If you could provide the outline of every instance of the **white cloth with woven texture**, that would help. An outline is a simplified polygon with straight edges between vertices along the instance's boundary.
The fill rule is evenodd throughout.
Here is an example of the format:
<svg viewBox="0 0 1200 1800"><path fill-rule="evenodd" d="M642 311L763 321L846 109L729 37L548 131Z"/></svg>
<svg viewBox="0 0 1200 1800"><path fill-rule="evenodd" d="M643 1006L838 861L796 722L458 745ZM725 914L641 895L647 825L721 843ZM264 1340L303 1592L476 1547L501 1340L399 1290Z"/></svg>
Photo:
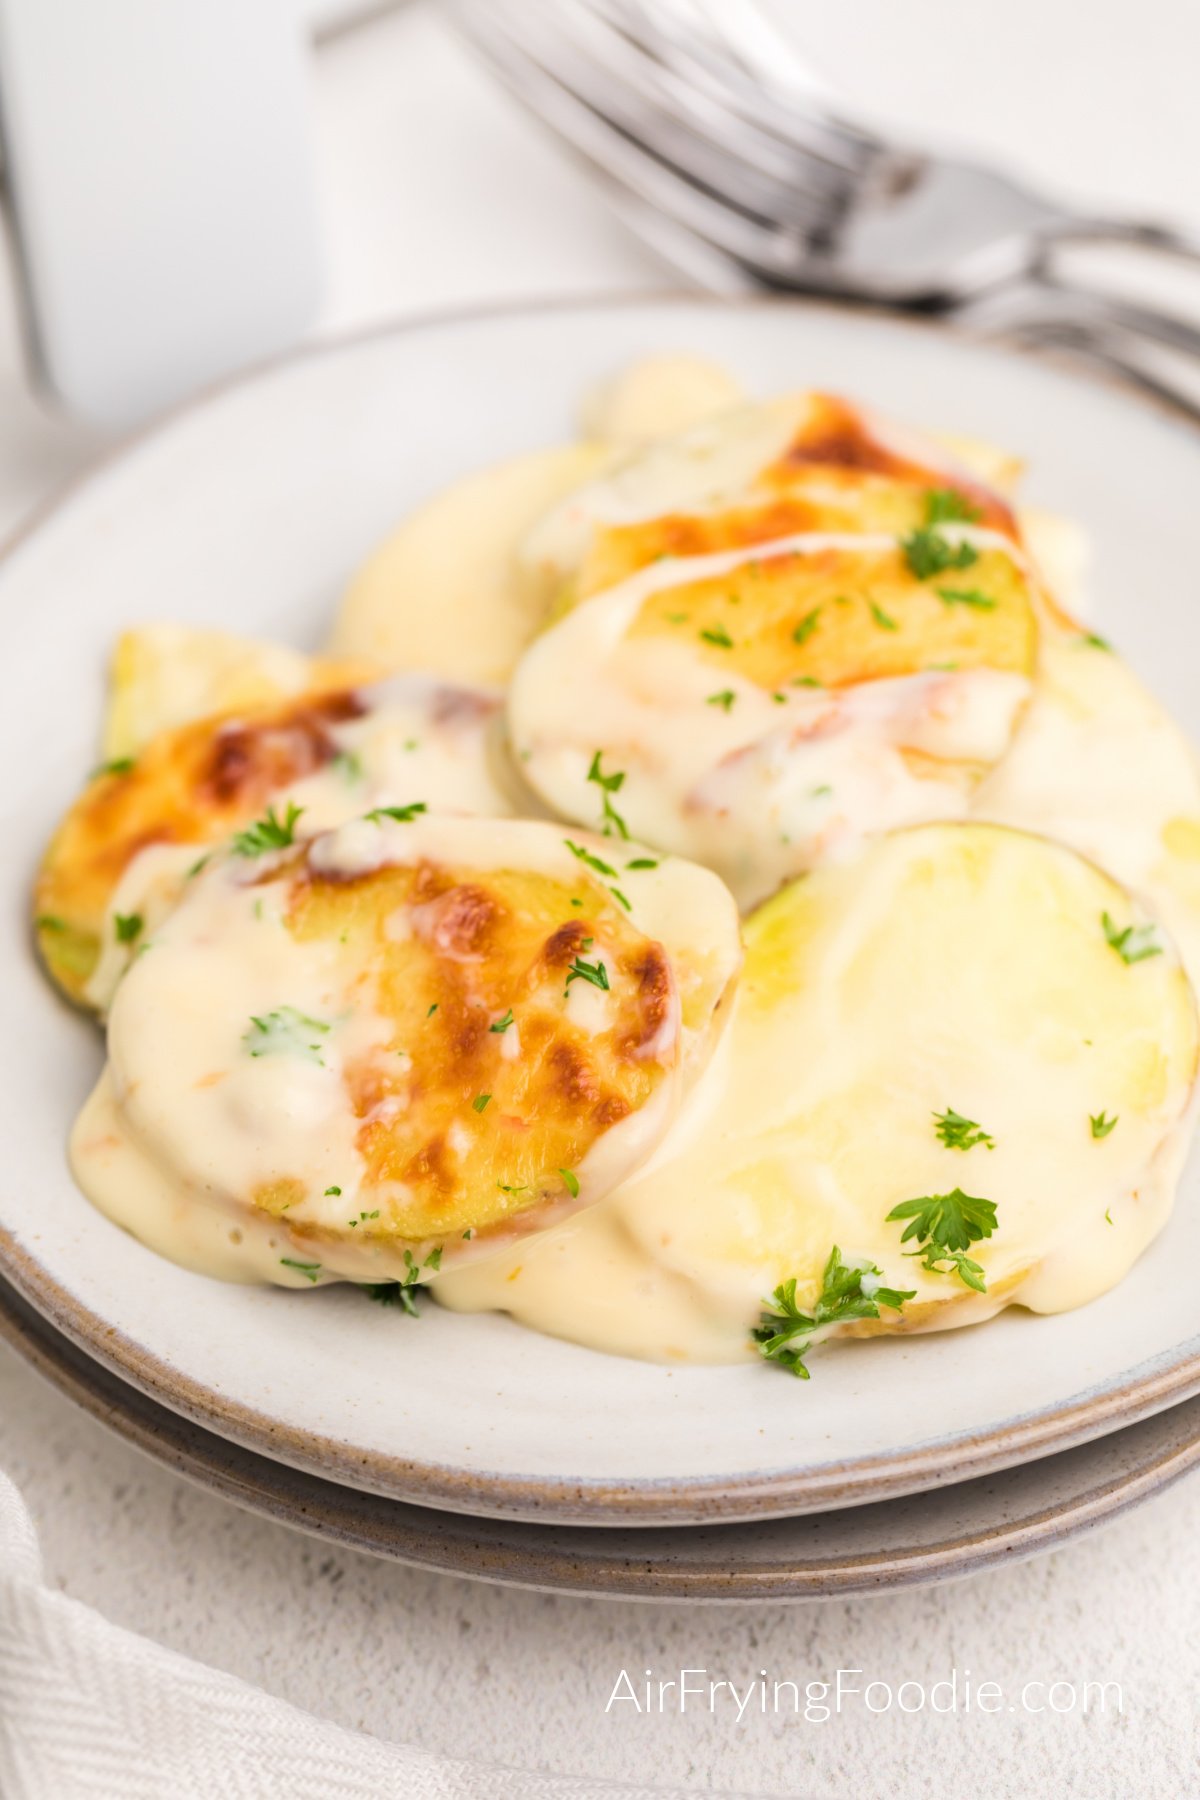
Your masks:
<svg viewBox="0 0 1200 1800"><path fill-rule="evenodd" d="M0 1473L0 1795L6 1800L375 1800L397 1793L414 1800L594 1800L602 1796L663 1800L664 1790L563 1778L443 1759L414 1748L386 1744L309 1715L237 1679L177 1654L112 1624L86 1605L45 1587L36 1532L17 1488Z"/></svg>

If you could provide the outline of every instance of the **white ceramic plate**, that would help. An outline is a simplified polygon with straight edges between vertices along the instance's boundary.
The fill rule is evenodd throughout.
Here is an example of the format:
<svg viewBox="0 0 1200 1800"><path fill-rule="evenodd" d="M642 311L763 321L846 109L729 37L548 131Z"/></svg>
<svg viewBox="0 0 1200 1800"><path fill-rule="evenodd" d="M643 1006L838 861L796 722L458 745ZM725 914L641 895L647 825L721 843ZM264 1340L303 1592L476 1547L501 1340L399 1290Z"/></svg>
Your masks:
<svg viewBox="0 0 1200 1800"><path fill-rule="evenodd" d="M588 1523L681 1523L816 1510L933 1486L1092 1438L1200 1389L1194 1270L1200 1266L1200 1180L1193 1162L1172 1226L1119 1290L1079 1312L1046 1319L1013 1313L979 1329L824 1350L807 1385L759 1366L667 1369L610 1358L533 1335L498 1317L399 1318L339 1289L302 1294L221 1286L161 1261L96 1214L73 1188L62 1152L69 1123L100 1062L96 1031L54 999L33 962L26 919L28 885L49 827L94 759L104 657L120 626L163 616L316 643L347 574L408 507L469 468L570 435L575 401L588 384L638 355L679 348L719 357L757 391L815 384L850 391L903 418L991 438L1030 457L1032 498L1080 517L1095 537L1097 618L1178 714L1200 732L1195 676L1200 634L1191 581L1200 438L1119 391L936 332L818 306L666 300L557 307L402 327L281 362L179 414L87 479L15 545L0 569L6 1000L0 1058L7 1125L0 1197L0 1270L61 1330L147 1393L212 1430L302 1469L378 1492L460 1511Z"/></svg>
<svg viewBox="0 0 1200 1800"><path fill-rule="evenodd" d="M609 1529L479 1519L382 1498L290 1468L200 1428L125 1384L53 1329L6 1284L0 1281L0 1336L60 1391L153 1460L261 1516L342 1545L400 1563L502 1584L601 1597L754 1604L876 1594L957 1579L1062 1547L1157 1495L1200 1465L1200 1399L1194 1399L1098 1440L1026 1465L929 1493L805 1517L704 1526Z"/></svg>

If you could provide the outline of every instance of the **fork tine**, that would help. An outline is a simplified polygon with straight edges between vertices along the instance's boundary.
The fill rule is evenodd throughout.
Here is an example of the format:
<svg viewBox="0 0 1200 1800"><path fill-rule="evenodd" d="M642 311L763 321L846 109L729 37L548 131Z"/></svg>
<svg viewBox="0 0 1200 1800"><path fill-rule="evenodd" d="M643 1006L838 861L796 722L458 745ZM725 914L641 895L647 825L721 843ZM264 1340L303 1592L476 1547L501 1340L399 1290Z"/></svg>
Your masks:
<svg viewBox="0 0 1200 1800"><path fill-rule="evenodd" d="M452 10L466 25L470 39L500 77L586 161L629 190L644 205L655 208L725 258L738 262L760 281L778 285L792 280L805 245L795 232L766 225L693 184L588 105L572 88L535 58L525 43L515 43L497 14L502 9L494 4L480 10L459 0Z"/></svg>
<svg viewBox="0 0 1200 1800"><path fill-rule="evenodd" d="M717 195L742 195L741 212L818 234L845 203L849 180L827 166L739 125L716 105L661 69L578 4L565 16L561 7L525 0L520 5L494 0L486 9L469 3L458 10L477 42L483 32L500 33L563 90L686 179Z"/></svg>
<svg viewBox="0 0 1200 1800"><path fill-rule="evenodd" d="M841 194L855 175L835 159L832 143L816 123L803 146L797 132L789 142L743 118L714 81L699 82L664 58L645 34L630 30L622 17L626 9L607 0L576 0L574 14L591 51L598 56L620 88L605 90L603 110L612 111L624 100L628 124L644 137L655 124L669 132L687 130L687 169L699 177L725 186L744 164L746 179L759 178L756 210L782 217L795 208L798 193ZM561 5L554 14L561 38L571 36Z"/></svg>
<svg viewBox="0 0 1200 1800"><path fill-rule="evenodd" d="M603 18L646 56L671 73L692 92L713 101L741 127L773 139L786 148L817 159L846 176L856 176L884 147L880 139L841 118L811 81L803 88L797 81L784 90L767 73L743 61L736 38L731 38L723 25L716 35L708 25L709 8L690 12L686 23L669 24L664 0L576 0L594 15ZM669 10L680 19L678 5ZM718 21L728 17L717 10Z"/></svg>

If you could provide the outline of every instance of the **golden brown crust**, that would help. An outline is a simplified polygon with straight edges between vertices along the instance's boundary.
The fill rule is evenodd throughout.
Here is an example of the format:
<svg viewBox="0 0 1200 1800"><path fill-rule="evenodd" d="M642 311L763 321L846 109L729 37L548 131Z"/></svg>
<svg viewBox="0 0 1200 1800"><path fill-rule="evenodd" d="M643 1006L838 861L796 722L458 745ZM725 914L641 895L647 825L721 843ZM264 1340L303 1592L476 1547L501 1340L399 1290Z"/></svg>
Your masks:
<svg viewBox="0 0 1200 1800"><path fill-rule="evenodd" d="M365 706L354 689L290 700L249 715L219 715L158 734L130 764L100 770L64 818L48 850L35 886L34 909L41 949L51 976L72 998L79 999L98 956L107 908L121 876L139 852L155 844L207 846L250 823L283 788L331 762L338 751L331 727L362 715Z"/></svg>
<svg viewBox="0 0 1200 1800"><path fill-rule="evenodd" d="M414 1243L503 1227L518 1215L561 1203L576 1169L601 1136L644 1106L678 1061L678 1003L667 957L584 872L572 884L532 871L459 870L424 861L339 879L312 872L300 859L287 874L287 925L297 939L342 943L361 1003L387 1022L386 1042L349 1064L345 1077L366 1169L359 1205L380 1215L355 1227L356 1241L398 1237ZM318 1242L328 1233L291 1213L291 1229ZM578 981L590 1005L578 1016L568 995ZM593 975L574 973L582 960Z"/></svg>

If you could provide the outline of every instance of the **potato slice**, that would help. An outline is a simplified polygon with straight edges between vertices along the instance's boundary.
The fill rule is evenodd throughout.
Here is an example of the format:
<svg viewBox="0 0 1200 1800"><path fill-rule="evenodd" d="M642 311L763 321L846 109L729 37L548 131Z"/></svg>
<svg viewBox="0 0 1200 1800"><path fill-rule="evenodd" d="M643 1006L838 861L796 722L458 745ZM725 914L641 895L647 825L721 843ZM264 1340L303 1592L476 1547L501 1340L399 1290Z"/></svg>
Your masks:
<svg viewBox="0 0 1200 1800"><path fill-rule="evenodd" d="M736 914L720 883L704 870L671 861L606 876L603 840L568 840L550 823L378 814L310 839L219 856L197 874L120 984L112 1008L102 1125L90 1109L74 1136L74 1162L84 1189L118 1215L139 1182L129 1165L150 1164L174 1191L174 1208L221 1212L262 1278L292 1285L335 1275L384 1281L472 1256L596 1200L641 1163L663 1135L722 1026L724 997L740 960Z"/></svg>
<svg viewBox="0 0 1200 1800"><path fill-rule="evenodd" d="M396 670L431 670L468 682L502 683L542 619L543 601L517 568L515 550L526 532L563 494L580 485L611 461L614 451L600 444L584 443L531 453L471 475L419 507L374 553L353 580L340 605L329 647L335 657L364 657Z"/></svg>
<svg viewBox="0 0 1200 1800"><path fill-rule="evenodd" d="M144 744L138 754L103 765L57 829L35 886L34 911L41 951L51 976L71 998L103 1010L121 973L204 849L248 824L270 806L300 806L308 828L335 824L382 804L420 801L425 807L501 816L516 810L500 738L500 700L494 691L450 685L438 679L402 675L372 684L306 692L286 702L210 717L162 732Z"/></svg>
<svg viewBox="0 0 1200 1800"><path fill-rule="evenodd" d="M760 546L653 563L571 610L532 644L515 672L507 705L511 736L523 775L551 809L586 824L612 823L614 810L632 835L717 868L745 908L786 880L869 833L916 821L961 816L981 775L1004 754L1032 689L1038 632L1029 571L1008 537L962 522L937 532L941 573L885 535L802 534Z"/></svg>
<svg viewBox="0 0 1200 1800"><path fill-rule="evenodd" d="M283 645L239 637L225 632L163 622L132 628L120 636L113 655L102 740L104 761L135 757L156 734L211 715L265 707L284 700L344 688L366 680L376 671L364 661L315 658Z"/></svg>
<svg viewBox="0 0 1200 1800"><path fill-rule="evenodd" d="M626 1185L593 1217L511 1257L443 1284L450 1305L508 1307L533 1326L640 1355L722 1360L743 1356L764 1295L795 1276L800 1306L814 1301L830 1250L878 1267L887 1286L916 1293L901 1309L847 1327L853 1334L942 1328L973 1322L1014 1301L1046 1312L1080 1304L1113 1286L1166 1222L1186 1144L1198 1049L1195 999L1172 942L1121 887L1083 859L1040 838L998 827L968 824L917 828L880 839L848 865L824 868L785 889L746 923L746 961L726 1056L650 1171ZM994 1234L967 1247L987 1286L975 1292L947 1262L926 1270L893 1207L957 1190L995 1206ZM612 1283L593 1300L572 1278L592 1255ZM649 1318L641 1297L648 1281L662 1298L662 1315Z"/></svg>

